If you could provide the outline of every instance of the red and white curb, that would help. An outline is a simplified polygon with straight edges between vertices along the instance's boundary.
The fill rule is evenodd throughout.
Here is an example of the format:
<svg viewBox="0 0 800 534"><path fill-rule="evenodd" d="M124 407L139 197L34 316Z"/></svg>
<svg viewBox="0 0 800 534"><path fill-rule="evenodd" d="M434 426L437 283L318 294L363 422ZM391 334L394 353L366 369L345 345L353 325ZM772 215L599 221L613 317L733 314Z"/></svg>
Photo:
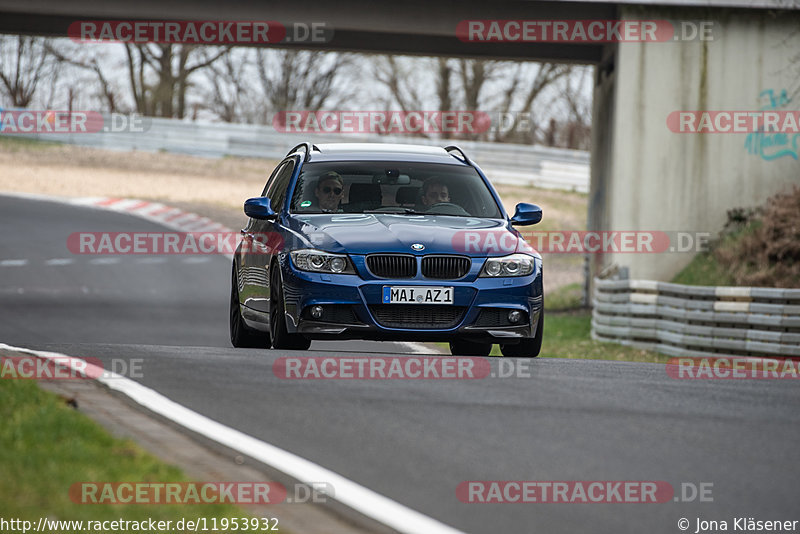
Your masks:
<svg viewBox="0 0 800 534"><path fill-rule="evenodd" d="M105 197L85 197L83 198L63 199L69 204L96 208L131 214L168 227L175 230L189 232L229 232L234 231L222 224L205 217L157 202L133 199Z"/></svg>
<svg viewBox="0 0 800 534"><path fill-rule="evenodd" d="M401 504L306 459L217 422L177 403L157 392L121 375L100 369L85 361L57 353L33 350L0 343L0 350L20 352L53 361L58 366L70 366L76 373L99 377L95 379L112 390L125 395L143 407L195 433L281 471L299 482L310 485L324 480L334 489L331 498L363 515L402 533L429 534L458 534L462 532Z"/></svg>

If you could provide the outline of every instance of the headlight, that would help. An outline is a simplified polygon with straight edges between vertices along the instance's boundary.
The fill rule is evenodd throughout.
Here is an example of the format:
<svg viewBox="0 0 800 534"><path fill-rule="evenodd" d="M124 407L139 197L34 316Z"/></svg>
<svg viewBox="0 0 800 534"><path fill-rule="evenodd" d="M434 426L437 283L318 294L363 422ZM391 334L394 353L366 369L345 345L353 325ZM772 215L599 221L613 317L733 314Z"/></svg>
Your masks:
<svg viewBox="0 0 800 534"><path fill-rule="evenodd" d="M529 275L535 271L535 258L526 254L519 254L519 253L503 257L487 259L479 276L482 277L517 277Z"/></svg>
<svg viewBox="0 0 800 534"><path fill-rule="evenodd" d="M304 249L302 250L292 251L290 254L292 261L297 268L304 271L333 273L336 274L356 274L352 266L346 255L334 254L322 251L310 249Z"/></svg>

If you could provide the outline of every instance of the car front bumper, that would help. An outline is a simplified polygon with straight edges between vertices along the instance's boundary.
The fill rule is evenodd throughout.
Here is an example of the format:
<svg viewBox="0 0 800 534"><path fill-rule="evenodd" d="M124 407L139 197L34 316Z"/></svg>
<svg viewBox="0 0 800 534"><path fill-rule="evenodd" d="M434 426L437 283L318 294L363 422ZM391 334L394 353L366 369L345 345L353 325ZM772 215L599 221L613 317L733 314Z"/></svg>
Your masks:
<svg viewBox="0 0 800 534"><path fill-rule="evenodd" d="M512 344L534 336L543 304L541 260L537 260L537 269L529 276L501 278L482 278L474 276L456 281L419 278L409 279L382 279L366 280L357 275L329 274L301 271L294 267L287 256L280 261L288 329L290 333L300 333L312 339L370 339L392 341L449 341L455 339L470 339L475 341ZM387 324L386 314L402 318L403 314L414 315L425 307L449 305L407 305L383 304L381 300L383 286L445 286L454 288L453 310L447 310L452 317L446 325L431 326L417 323L412 327ZM320 319L310 318L309 309L317 304L327 311ZM521 320L515 324L503 320L512 309L521 312ZM400 309L386 307L406 307L401 314L396 312ZM441 309L427 310L436 316ZM418 321L420 317L410 317Z"/></svg>

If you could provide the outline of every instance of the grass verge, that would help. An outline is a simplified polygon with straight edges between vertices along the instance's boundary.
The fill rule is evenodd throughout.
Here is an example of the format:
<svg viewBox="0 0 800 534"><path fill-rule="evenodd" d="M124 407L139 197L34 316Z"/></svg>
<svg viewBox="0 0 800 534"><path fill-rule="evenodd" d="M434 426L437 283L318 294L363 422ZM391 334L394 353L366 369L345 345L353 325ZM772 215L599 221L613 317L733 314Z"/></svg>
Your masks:
<svg viewBox="0 0 800 534"><path fill-rule="evenodd" d="M570 310L580 308L582 303L581 303L583 287L581 283L572 283L560 287L552 291L547 293L547 297L544 302L546 311Z"/></svg>
<svg viewBox="0 0 800 534"><path fill-rule="evenodd" d="M610 342L602 342L591 339L591 311L581 307L582 284L572 283L561 287L547 294L545 301L544 335L540 358L593 359L653 363L667 363L669 356L650 351ZM499 345L493 345L490 355L502 357ZM437 343L443 351L449 352L449 345L445 343Z"/></svg>
<svg viewBox="0 0 800 534"><path fill-rule="evenodd" d="M588 310L572 313L545 313L544 336L540 357L579 359L591 359L659 363L666 363L670 357L652 351L644 350L609 342L602 342L591 339L591 314Z"/></svg>
<svg viewBox="0 0 800 534"><path fill-rule="evenodd" d="M593 359L657 363L668 361L669 357L652 351L639 349L615 343L595 341L591 337L591 311L581 307L582 283L571 283L547 294L545 300L544 336L540 357L576 359ZM501 355L499 347L495 346L492 354Z"/></svg>
<svg viewBox="0 0 800 534"><path fill-rule="evenodd" d="M731 286L736 285L734 280L729 271L722 266L711 252L702 252L694 257L690 263L671 281L674 283L687 285L706 286Z"/></svg>
<svg viewBox="0 0 800 534"><path fill-rule="evenodd" d="M709 251L696 257L673 281L693 285L720 285L766 287L800 288L800 186L795 186L769 198L764 205L753 208L734 208L727 212L728 219L717 240L711 243Z"/></svg>
<svg viewBox="0 0 800 534"><path fill-rule="evenodd" d="M0 380L0 448L3 452L0 459L0 517L31 520L35 526L40 517L59 520L156 520L172 520L174 525L179 519L248 517L238 507L226 504L159 505L139 504L119 505L74 503L70 498L69 491L71 484L82 482L183 482L188 480L179 469L165 464L143 450L132 441L113 438L98 424L69 407L54 394L41 390L35 382L26 380ZM74 532L68 529L58 532Z"/></svg>
<svg viewBox="0 0 800 534"><path fill-rule="evenodd" d="M17 152L21 150L31 151L36 150L44 150L53 147L62 146L62 143L19 137L15 137L11 135L0 135L0 149L9 152Z"/></svg>
<svg viewBox="0 0 800 534"><path fill-rule="evenodd" d="M596 341L591 338L591 312L582 310L573 312L546 312L544 322L544 337L539 358L588 359L656 363L666 363L670 357L652 351L644 350L614 343ZM494 345L492 351L491 356L502 356L499 345Z"/></svg>

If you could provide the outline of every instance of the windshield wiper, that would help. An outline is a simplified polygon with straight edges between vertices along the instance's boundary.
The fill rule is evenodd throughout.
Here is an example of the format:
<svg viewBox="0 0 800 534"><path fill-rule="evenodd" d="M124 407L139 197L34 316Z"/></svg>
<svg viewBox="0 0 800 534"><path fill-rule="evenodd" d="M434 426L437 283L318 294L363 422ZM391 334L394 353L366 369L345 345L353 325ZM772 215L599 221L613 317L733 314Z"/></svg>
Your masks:
<svg viewBox="0 0 800 534"><path fill-rule="evenodd" d="M376 213L391 214L395 215L399 214L408 215L426 215L429 213L425 212L416 211L410 208L403 208L403 211L385 211L385 208L378 208L380 209L368 210L364 210L363 213Z"/></svg>
<svg viewBox="0 0 800 534"><path fill-rule="evenodd" d="M466 214L460 214L448 213L433 211L429 211L424 213L426 215L440 215L444 216L461 217L474 217L468 213Z"/></svg>

